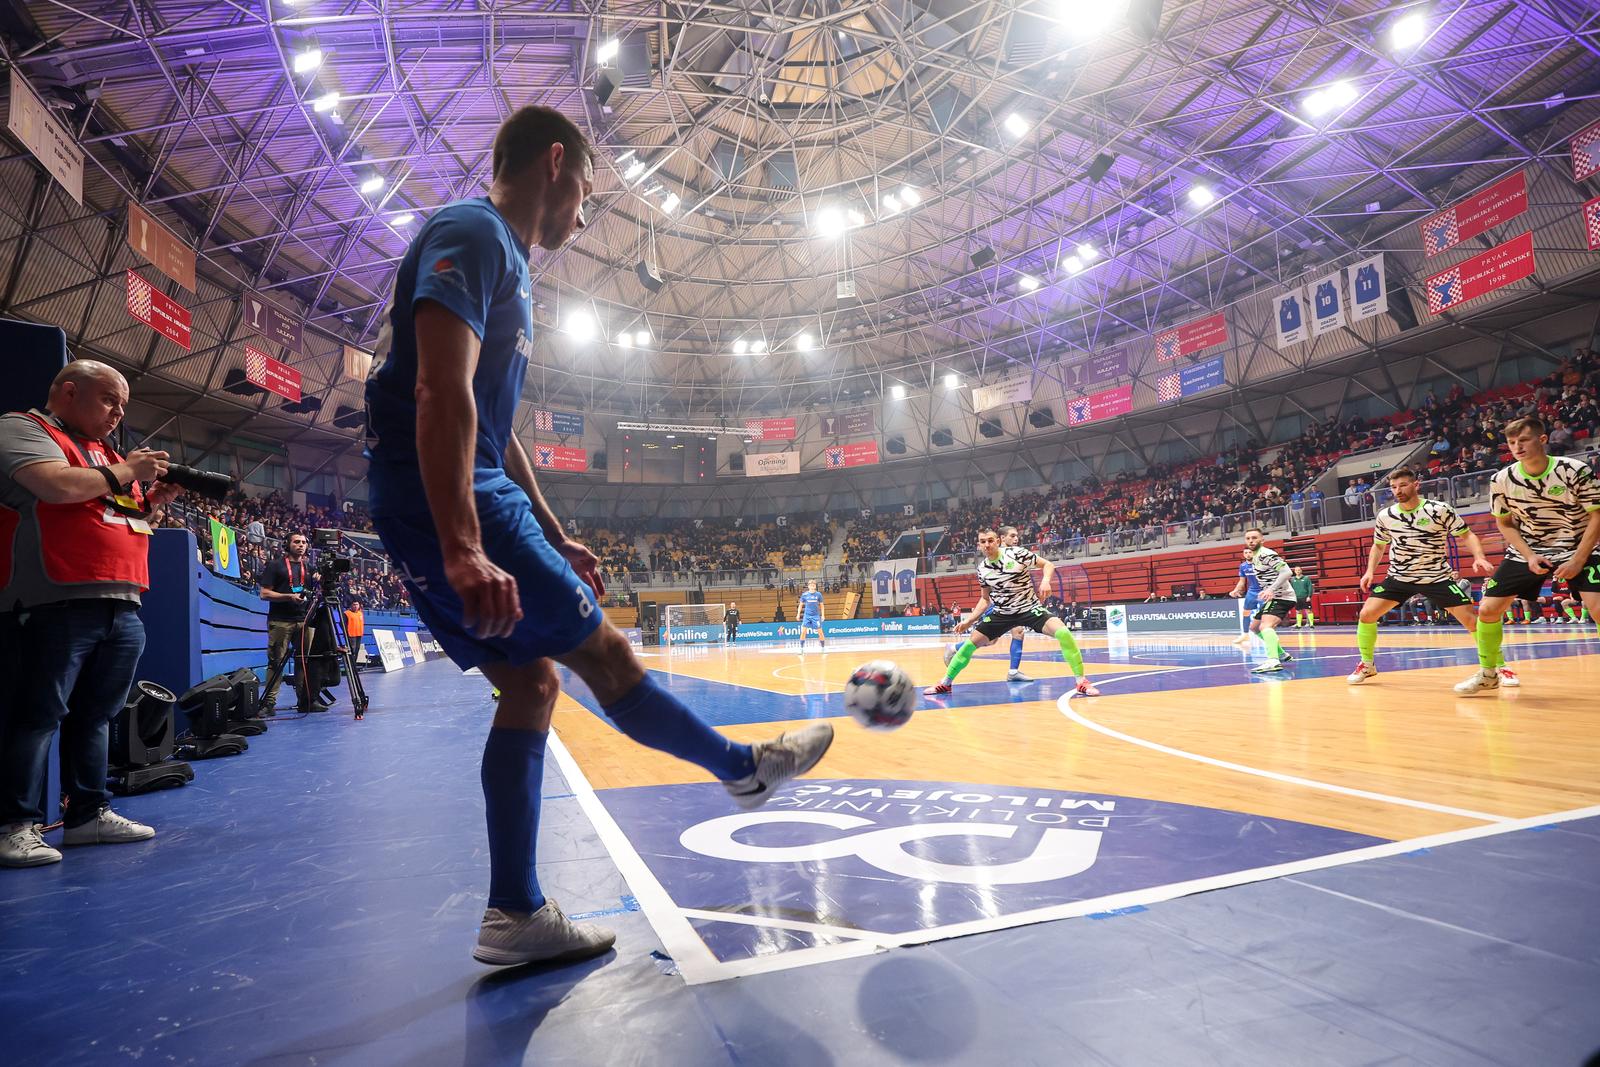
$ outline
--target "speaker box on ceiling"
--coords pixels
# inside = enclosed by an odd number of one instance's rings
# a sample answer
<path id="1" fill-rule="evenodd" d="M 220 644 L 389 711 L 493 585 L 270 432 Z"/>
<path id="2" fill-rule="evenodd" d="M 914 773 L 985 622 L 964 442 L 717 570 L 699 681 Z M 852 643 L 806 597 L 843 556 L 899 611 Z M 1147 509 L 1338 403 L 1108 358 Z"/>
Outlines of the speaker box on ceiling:
<path id="1" fill-rule="evenodd" d="M 745 469 L 745 457 L 743 453 L 732 453 L 729 457 L 729 468 L 732 473 L 743 473 Z"/>
<path id="2" fill-rule="evenodd" d="M 978 428 L 981 435 L 987 438 L 997 438 L 1003 436 L 1003 430 L 1001 425 L 997 420 L 987 419 L 980 420 Z"/>
<path id="3" fill-rule="evenodd" d="M 617 82 L 613 79 L 617 76 L 605 69 L 601 69 L 596 75 L 593 90 L 598 104 L 604 109 L 608 107 L 608 101 L 617 88 Z"/>
<path id="4" fill-rule="evenodd" d="M 1108 174 L 1116 159 L 1116 155 L 1101 153 L 1094 158 L 1086 172 L 1086 179 L 1092 183 L 1098 183 Z"/>
<path id="5" fill-rule="evenodd" d="M 907 446 L 904 437 L 900 435 L 888 437 L 885 443 L 885 448 L 888 453 L 898 455 L 906 454 Z"/>
<path id="6" fill-rule="evenodd" d="M 265 392 L 263 388 L 249 381 L 243 368 L 236 368 L 228 370 L 223 383 L 223 389 L 228 393 L 245 396 L 253 396 Z"/>
<path id="7" fill-rule="evenodd" d="M 991 247 L 986 246 L 971 254 L 970 259 L 971 264 L 974 269 L 980 269 L 994 262 L 996 255 L 995 250 Z"/>
<path id="8" fill-rule="evenodd" d="M 1028 423 L 1035 428 L 1049 428 L 1056 423 L 1050 408 L 1037 408 L 1028 413 Z"/>
<path id="9" fill-rule="evenodd" d="M 593 454 L 590 460 L 591 469 L 598 471 L 604 471 L 608 469 L 608 458 L 606 453 L 602 451 Z"/>
<path id="10" fill-rule="evenodd" d="M 663 288 L 664 283 L 655 264 L 648 260 L 641 260 L 636 265 L 635 269 L 641 283 L 650 293 L 657 293 Z"/>
<path id="11" fill-rule="evenodd" d="M 950 447 L 953 443 L 953 435 L 950 429 L 946 428 L 939 428 L 932 431 L 930 438 L 931 444 L 938 447 Z"/>
<path id="12" fill-rule="evenodd" d="M 1409 293 L 1403 286 L 1388 290 L 1388 314 L 1402 332 L 1408 331 L 1418 326 L 1418 320 L 1411 302 Z"/>

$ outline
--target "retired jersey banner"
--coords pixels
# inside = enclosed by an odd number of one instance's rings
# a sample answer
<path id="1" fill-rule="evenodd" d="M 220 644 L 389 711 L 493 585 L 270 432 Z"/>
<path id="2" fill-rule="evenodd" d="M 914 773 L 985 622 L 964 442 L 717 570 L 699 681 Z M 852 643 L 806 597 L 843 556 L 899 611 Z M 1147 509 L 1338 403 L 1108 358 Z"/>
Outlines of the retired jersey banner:
<path id="1" fill-rule="evenodd" d="M 1600 250 L 1600 196 L 1583 204 L 1582 212 L 1587 243 L 1587 247 L 1591 250 Z"/>
<path id="2" fill-rule="evenodd" d="M 1342 271 L 1337 271 L 1312 283 L 1310 287 L 1312 306 L 1313 337 L 1319 337 L 1344 325 L 1345 320 L 1343 298 L 1341 286 Z"/>
<path id="3" fill-rule="evenodd" d="M 873 433 L 875 429 L 875 411 L 869 407 L 842 412 L 836 415 L 819 415 L 820 431 L 823 436 L 860 436 Z"/>
<path id="4" fill-rule="evenodd" d="M 165 295 L 130 268 L 126 273 L 127 281 L 127 309 L 131 315 L 185 350 L 190 351 L 191 315 L 188 309 Z"/>
<path id="5" fill-rule="evenodd" d="M 197 256 L 192 248 L 154 218 L 138 204 L 129 201 L 127 243 L 158 270 L 191 292 L 196 292 L 195 268 Z"/>
<path id="6" fill-rule="evenodd" d="M 1129 376 L 1128 352 L 1124 350 L 1095 356 L 1085 363 L 1082 378 L 1083 385 L 1092 385 Z"/>
<path id="7" fill-rule="evenodd" d="M 824 450 L 825 466 L 830 469 L 875 464 L 879 462 L 878 445 L 876 439 L 829 447 Z"/>
<path id="8" fill-rule="evenodd" d="M 221 523 L 214 518 L 209 518 L 209 523 L 213 552 L 212 568 L 215 574 L 236 578 L 241 577 L 240 562 L 237 548 L 235 531 L 230 527 Z"/>
<path id="9" fill-rule="evenodd" d="M 1228 341 L 1229 335 L 1223 313 L 1219 313 L 1178 326 L 1155 335 L 1157 361 L 1168 362 Z"/>
<path id="10" fill-rule="evenodd" d="M 744 467 L 747 477 L 761 477 L 781 475 L 797 474 L 801 472 L 800 454 L 796 450 L 770 453 L 745 453 Z"/>
<path id="11" fill-rule="evenodd" d="M 373 361 L 373 354 L 353 346 L 345 345 L 342 349 L 342 360 L 344 376 L 350 380 L 364 382 L 369 375 Z"/>
<path id="12" fill-rule="evenodd" d="M 584 416 L 579 414 L 541 409 L 536 409 L 534 413 L 534 430 L 564 436 L 581 436 L 584 432 Z"/>
<path id="13" fill-rule="evenodd" d="M 296 403 L 301 400 L 302 379 L 300 373 L 282 362 L 250 346 L 244 345 L 246 380 Z"/>
<path id="14" fill-rule="evenodd" d="M 254 291 L 247 291 L 242 294 L 245 326 L 257 335 L 298 353 L 303 353 L 303 323 L 301 319 L 286 312 Z"/>
<path id="15" fill-rule="evenodd" d="M 1350 318 L 1352 322 L 1361 322 L 1387 311 L 1385 257 L 1380 253 L 1346 268 L 1350 297 Z"/>
<path id="16" fill-rule="evenodd" d="M 1165 373 L 1158 378 L 1156 385 L 1158 402 L 1166 403 L 1226 385 L 1225 356 L 1219 356 L 1193 365 Z"/>
<path id="17" fill-rule="evenodd" d="M 991 385 L 974 387 L 972 391 L 973 407 L 977 413 L 997 407 L 1018 403 L 1027 403 L 1032 399 L 1033 391 L 1031 373 L 995 382 Z"/>
<path id="18" fill-rule="evenodd" d="M 793 417 L 778 418 L 748 419 L 745 424 L 745 436 L 752 441 L 793 441 L 797 435 L 797 420 Z"/>
<path id="19" fill-rule="evenodd" d="M 535 444 L 533 448 L 532 457 L 535 468 L 563 471 L 583 472 L 588 469 L 587 453 L 585 449 L 553 445 Z"/>
<path id="20" fill-rule="evenodd" d="M 1578 183 L 1600 172 L 1600 120 L 1577 132 L 1570 141 L 1570 146 L 1573 180 Z"/>
<path id="21" fill-rule="evenodd" d="M 1068 425 L 1077 425 L 1130 413 L 1132 407 L 1133 385 L 1129 384 L 1068 401 Z"/>
<path id="22" fill-rule="evenodd" d="M 1515 218 L 1526 212 L 1529 206 L 1525 173 L 1520 171 L 1498 181 L 1476 194 L 1424 220 L 1419 224 L 1425 256 L 1433 256 Z"/>
<path id="23" fill-rule="evenodd" d="M 1534 241 L 1530 231 L 1428 278 L 1425 285 L 1429 312 L 1436 314 L 1490 293 L 1533 274 L 1535 270 Z"/>
<path id="24" fill-rule="evenodd" d="M 1308 338 L 1309 327 L 1303 290 L 1297 288 L 1281 294 L 1275 298 L 1275 311 L 1277 338 L 1277 347 L 1281 349 L 1304 342 Z"/>

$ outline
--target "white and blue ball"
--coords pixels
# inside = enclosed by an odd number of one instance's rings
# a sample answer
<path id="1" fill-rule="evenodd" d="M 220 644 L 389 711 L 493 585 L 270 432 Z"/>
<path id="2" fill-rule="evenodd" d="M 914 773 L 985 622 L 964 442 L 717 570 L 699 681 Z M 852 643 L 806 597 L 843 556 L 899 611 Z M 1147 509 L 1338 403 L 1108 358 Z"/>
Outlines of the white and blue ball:
<path id="1" fill-rule="evenodd" d="M 894 730 L 909 721 L 916 708 L 917 690 L 909 676 L 894 662 L 881 660 L 867 663 L 854 671 L 845 685 L 844 702 L 849 714 L 865 728 L 877 730 Z"/>

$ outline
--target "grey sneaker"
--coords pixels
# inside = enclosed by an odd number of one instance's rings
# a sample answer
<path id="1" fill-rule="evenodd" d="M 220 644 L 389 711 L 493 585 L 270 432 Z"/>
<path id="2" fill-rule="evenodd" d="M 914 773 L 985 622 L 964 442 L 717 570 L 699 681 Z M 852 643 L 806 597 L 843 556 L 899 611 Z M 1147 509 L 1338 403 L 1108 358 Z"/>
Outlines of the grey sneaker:
<path id="1" fill-rule="evenodd" d="M 1020 670 L 1009 670 L 1007 674 L 1007 681 L 1020 683 L 1033 682 L 1032 678 L 1024 673 Z"/>
<path id="2" fill-rule="evenodd" d="M 66 828 L 63 834 L 63 845 L 70 846 L 133 842 L 154 838 L 156 832 L 153 828 L 126 818 L 114 812 L 108 807 L 103 807 L 95 818 L 77 826 Z"/>
<path id="3" fill-rule="evenodd" d="M 1480 669 L 1467 679 L 1453 686 L 1455 692 L 1464 695 L 1471 695 L 1486 690 L 1497 690 L 1502 683 L 1496 671 L 1485 671 Z"/>
<path id="4" fill-rule="evenodd" d="M 0 827 L 0 866 L 11 867 L 29 867 L 46 865 L 61 862 L 62 854 L 43 840 L 40 826 L 29 822 L 21 822 Z"/>
<path id="5" fill-rule="evenodd" d="M 755 769 L 752 774 L 740 779 L 722 783 L 741 809 L 752 810 L 761 806 L 784 783 L 808 771 L 818 763 L 832 743 L 834 732 L 831 724 L 822 722 L 783 734 L 771 741 L 758 742 L 753 745 Z"/>
<path id="6" fill-rule="evenodd" d="M 539 962 L 571 962 L 599 955 L 611 949 L 615 941 L 615 932 L 593 924 L 574 924 L 551 898 L 541 908 L 531 913 L 512 912 L 496 908 L 486 909 L 473 958 L 489 965 L 507 966 Z"/>

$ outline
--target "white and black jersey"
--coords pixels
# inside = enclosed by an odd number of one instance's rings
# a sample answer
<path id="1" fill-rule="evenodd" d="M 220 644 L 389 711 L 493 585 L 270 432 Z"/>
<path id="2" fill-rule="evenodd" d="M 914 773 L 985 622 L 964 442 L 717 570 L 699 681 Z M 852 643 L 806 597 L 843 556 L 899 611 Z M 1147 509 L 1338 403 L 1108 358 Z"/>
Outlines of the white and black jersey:
<path id="1" fill-rule="evenodd" d="M 1019 547 L 1001 547 L 994 560 L 981 556 L 977 570 L 978 578 L 997 615 L 1022 615 L 1042 608 L 1030 570 L 1042 562 L 1035 552 Z"/>
<path id="2" fill-rule="evenodd" d="M 1519 462 L 1500 470 L 1491 481 L 1491 513 L 1497 517 L 1512 517 L 1522 538 L 1530 548 L 1555 563 L 1564 563 L 1572 557 L 1581 539 L 1590 514 L 1600 509 L 1600 479 L 1585 463 L 1571 458 L 1550 456 L 1544 472 L 1536 477 L 1528 474 Z M 1507 559 L 1526 562 L 1523 556 L 1508 543 L 1505 554 Z"/>
<path id="3" fill-rule="evenodd" d="M 1387 580 L 1420 585 L 1449 581 L 1452 570 L 1449 559 L 1449 547 L 1452 538 L 1464 536 L 1468 531 L 1468 526 L 1452 506 L 1439 500 L 1423 499 L 1408 512 L 1397 503 L 1382 509 L 1377 515 L 1374 534 L 1375 543 L 1389 546 Z"/>
<path id="4" fill-rule="evenodd" d="M 1298 602 L 1291 583 L 1292 571 L 1283 558 L 1264 544 L 1256 549 L 1250 562 L 1254 569 L 1261 587 L 1258 599 L 1263 605 L 1275 600 Z"/>

